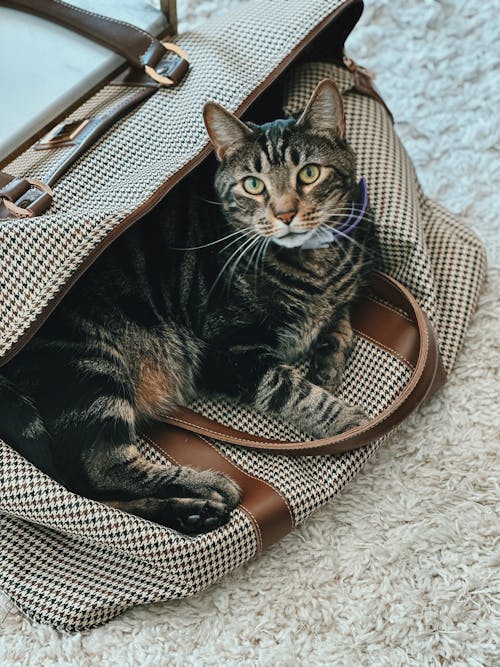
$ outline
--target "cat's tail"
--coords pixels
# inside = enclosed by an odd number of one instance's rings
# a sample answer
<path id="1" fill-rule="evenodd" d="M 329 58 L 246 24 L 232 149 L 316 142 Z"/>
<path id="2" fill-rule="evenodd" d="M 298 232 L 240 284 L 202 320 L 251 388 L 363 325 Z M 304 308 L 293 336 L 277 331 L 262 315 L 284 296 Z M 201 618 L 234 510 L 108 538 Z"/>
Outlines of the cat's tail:
<path id="1" fill-rule="evenodd" d="M 30 398 L 21 394 L 15 386 L 0 374 L 0 438 L 43 472 L 52 477 L 57 478 L 51 446 L 51 438 L 36 407 Z"/>

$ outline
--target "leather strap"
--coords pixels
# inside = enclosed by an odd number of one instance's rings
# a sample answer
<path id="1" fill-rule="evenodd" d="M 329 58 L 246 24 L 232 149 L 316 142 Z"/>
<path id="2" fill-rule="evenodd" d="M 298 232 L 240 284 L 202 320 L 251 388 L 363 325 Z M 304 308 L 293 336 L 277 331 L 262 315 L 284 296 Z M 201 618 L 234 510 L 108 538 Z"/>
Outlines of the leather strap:
<path id="1" fill-rule="evenodd" d="M 394 355 L 413 370 L 408 384 L 391 404 L 379 414 L 367 422 L 344 433 L 316 440 L 291 442 L 268 439 L 242 432 L 209 419 L 186 408 L 181 408 L 165 422 L 195 433 L 199 433 L 221 441 L 268 452 L 290 455 L 340 454 L 363 446 L 387 434 L 413 412 L 425 398 L 442 386 L 446 378 L 439 351 L 436 335 L 428 318 L 416 300 L 406 288 L 388 275 L 376 272 L 373 283 L 373 295 L 359 304 L 352 317 L 353 327 L 358 334 Z"/>
<path id="2" fill-rule="evenodd" d="M 85 36 L 90 39 L 102 44 L 120 55 L 128 61 L 131 66 L 138 68 L 155 68 L 170 50 L 160 41 L 145 31 L 128 23 L 108 17 L 102 16 L 66 3 L 60 0 L 0 0 L 0 5 L 31 13 L 58 23 Z M 162 73 L 162 77 L 167 77 L 175 83 L 180 81 L 188 69 L 188 61 L 181 56 L 168 71 Z"/>

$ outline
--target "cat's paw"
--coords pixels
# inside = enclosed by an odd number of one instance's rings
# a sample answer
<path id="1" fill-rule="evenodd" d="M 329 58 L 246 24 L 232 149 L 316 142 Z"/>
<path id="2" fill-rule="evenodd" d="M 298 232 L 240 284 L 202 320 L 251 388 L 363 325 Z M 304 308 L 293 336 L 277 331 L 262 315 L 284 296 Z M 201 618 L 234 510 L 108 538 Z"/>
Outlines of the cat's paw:
<path id="1" fill-rule="evenodd" d="M 341 385 L 345 368 L 345 359 L 343 358 L 338 360 L 336 364 L 326 363 L 325 359 L 318 359 L 316 356 L 310 363 L 307 378 L 313 383 L 327 390 L 331 393 L 334 393 L 339 387 Z"/>
<path id="2" fill-rule="evenodd" d="M 351 406 L 346 404 L 338 415 L 337 422 L 337 429 L 336 433 L 340 433 L 361 425 L 369 420 L 369 417 L 360 405 Z"/>
<path id="3" fill-rule="evenodd" d="M 220 472 L 209 470 L 198 470 L 187 467 L 183 467 L 179 476 L 174 496 L 182 496 L 169 498 L 163 515 L 157 515 L 156 520 L 186 534 L 199 534 L 207 532 L 225 524 L 229 520 L 231 511 L 235 509 L 241 500 L 242 492 L 239 486 L 228 476 Z"/>
<path id="4" fill-rule="evenodd" d="M 356 405 L 352 406 L 344 403 L 333 420 L 328 423 L 318 424 L 314 430 L 314 435 L 319 438 L 340 434 L 355 427 L 367 422 L 369 418 L 361 406 Z"/>
<path id="5" fill-rule="evenodd" d="M 184 468 L 182 479 L 183 495 L 191 496 L 224 504 L 230 511 L 236 507 L 241 499 L 242 492 L 239 486 L 228 476 L 220 472 L 209 470 L 199 470 Z"/>
<path id="6" fill-rule="evenodd" d="M 165 523 L 169 526 L 187 535 L 193 535 L 206 533 L 226 524 L 230 517 L 230 509 L 227 503 L 211 500 L 205 500 L 197 498 L 179 498 L 177 499 L 170 499 L 169 511 Z"/>

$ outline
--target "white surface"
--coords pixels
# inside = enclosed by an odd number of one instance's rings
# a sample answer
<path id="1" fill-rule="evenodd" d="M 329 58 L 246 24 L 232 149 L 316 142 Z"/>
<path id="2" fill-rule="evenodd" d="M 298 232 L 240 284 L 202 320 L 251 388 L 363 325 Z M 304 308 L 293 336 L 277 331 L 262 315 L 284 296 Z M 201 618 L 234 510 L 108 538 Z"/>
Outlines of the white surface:
<path id="1" fill-rule="evenodd" d="M 44 126 L 78 99 L 123 62 L 122 58 L 108 49 L 74 32 L 43 19 L 16 10 L 0 7 L 0 89 L 2 93 L 2 103 L 0 107 L 0 160 Z M 156 35 L 160 33 L 166 24 L 160 11 L 144 0 L 70 0 L 74 5 L 129 22 Z"/>
<path id="2" fill-rule="evenodd" d="M 417 413 L 336 500 L 318 511 L 308 522 L 269 551 L 196 598 L 139 608 L 90 633 L 65 636 L 43 626 L 32 626 L 7 604 L 0 618 L 0 664 L 4 667 L 173 667 L 191 665 L 198 667 L 493 667 L 499 665 L 500 603 L 499 504 L 498 483 L 500 476 L 498 395 L 500 270 L 496 262 L 463 351 L 447 386 Z M 498 256 L 500 171 L 495 147 L 498 143 L 499 81 L 494 69 L 500 36 L 491 5 L 480 0 L 367 0 L 364 18 L 348 44 L 350 54 L 378 72 L 377 82 L 396 118 L 398 130 L 413 157 L 426 191 L 469 220 L 487 244 L 492 266 Z M 230 3 L 226 0 L 201 2 L 178 0 L 182 30 Z"/>

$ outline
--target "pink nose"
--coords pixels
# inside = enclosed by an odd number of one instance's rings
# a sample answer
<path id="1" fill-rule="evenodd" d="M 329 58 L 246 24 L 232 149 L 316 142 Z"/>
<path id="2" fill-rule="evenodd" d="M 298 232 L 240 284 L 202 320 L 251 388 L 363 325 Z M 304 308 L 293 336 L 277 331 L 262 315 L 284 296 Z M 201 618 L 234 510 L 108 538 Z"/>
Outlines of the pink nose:
<path id="1" fill-rule="evenodd" d="M 284 223 L 288 225 L 291 223 L 296 214 L 296 210 L 291 210 L 289 211 L 283 212 L 279 212 L 275 213 L 275 217 L 282 221 Z"/>

